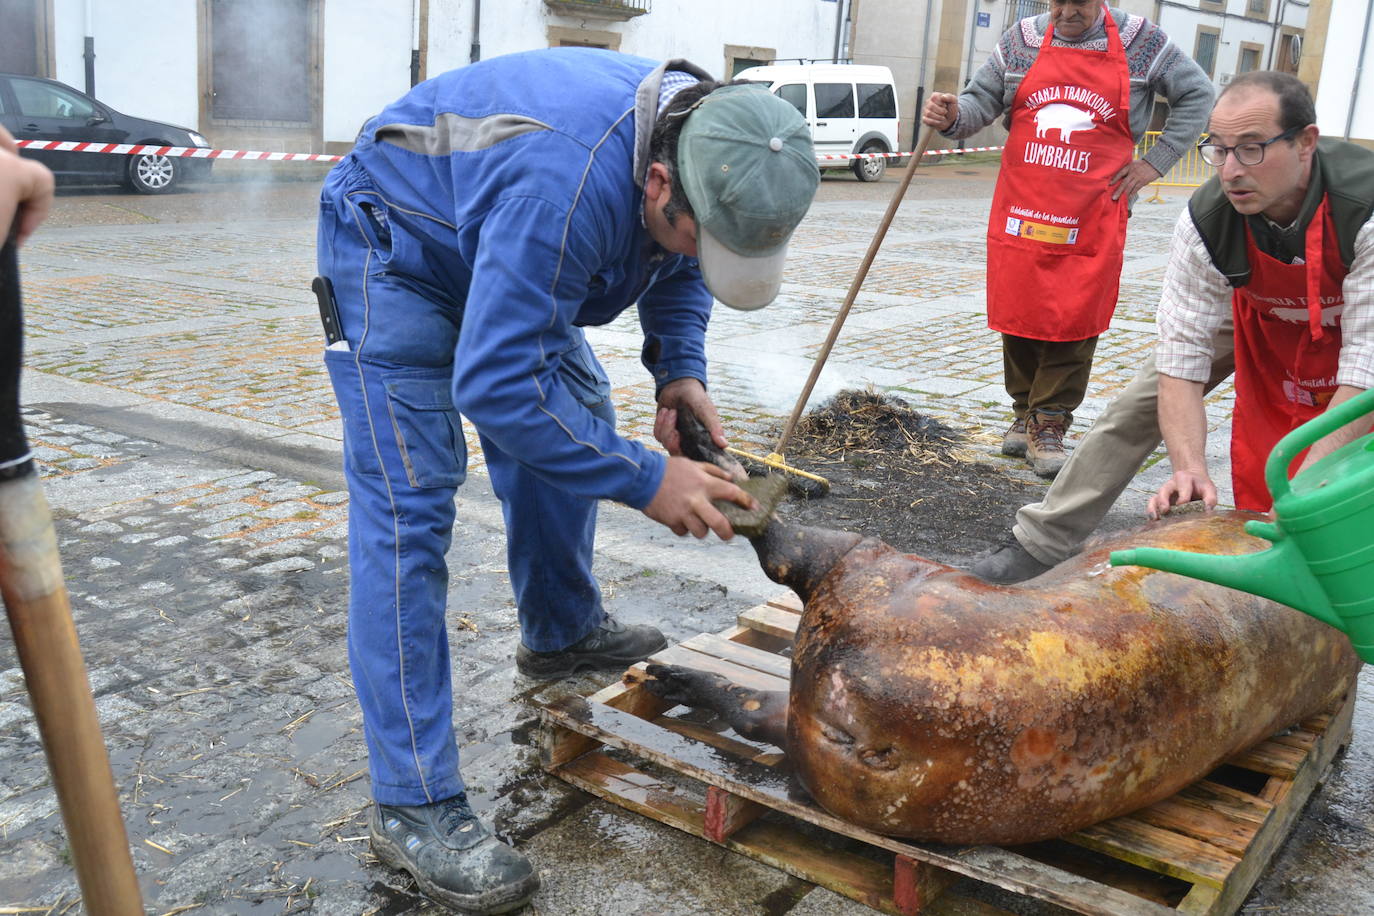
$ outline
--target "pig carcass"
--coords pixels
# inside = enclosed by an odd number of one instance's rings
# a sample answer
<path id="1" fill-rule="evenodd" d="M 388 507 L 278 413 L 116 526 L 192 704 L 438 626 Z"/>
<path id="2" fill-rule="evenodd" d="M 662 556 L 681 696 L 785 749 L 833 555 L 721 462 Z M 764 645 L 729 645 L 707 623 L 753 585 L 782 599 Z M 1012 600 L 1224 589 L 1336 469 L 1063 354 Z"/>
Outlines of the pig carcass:
<path id="1" fill-rule="evenodd" d="M 1241 530 L 1249 512 L 1190 513 L 1117 536 L 1026 583 L 1002 588 L 870 538 L 773 521 L 752 541 L 768 577 L 795 590 L 805 602 L 792 660 L 790 693 L 763 694 L 690 669 L 650 666 L 648 688 L 674 701 L 718 710 L 743 735 L 782 746 L 798 778 L 820 806 L 837 816 L 882 834 L 958 844 L 1013 844 L 1058 836 L 1153 803 L 1197 780 L 1230 756 L 1329 706 L 1347 690 L 1360 664 L 1344 635 L 1303 614 L 1259 597 L 1151 569 L 1108 566 L 1109 550 L 1149 545 L 1214 553 L 1248 553 L 1268 545 Z"/>

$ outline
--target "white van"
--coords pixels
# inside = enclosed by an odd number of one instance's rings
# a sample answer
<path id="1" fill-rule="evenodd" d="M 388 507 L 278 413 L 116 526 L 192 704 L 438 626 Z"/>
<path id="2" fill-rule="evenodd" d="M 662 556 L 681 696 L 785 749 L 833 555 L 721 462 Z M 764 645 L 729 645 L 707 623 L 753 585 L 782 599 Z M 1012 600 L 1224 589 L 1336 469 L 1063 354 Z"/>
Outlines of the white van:
<path id="1" fill-rule="evenodd" d="M 817 154 L 897 152 L 899 119 L 894 82 L 890 69 L 884 66 L 817 63 L 813 64 L 777 64 L 748 68 L 738 73 L 736 78 L 766 83 L 772 92 L 795 105 L 809 123 Z M 820 162 L 822 168 L 850 167 L 862 181 L 875 181 L 884 174 L 888 159 Z"/>

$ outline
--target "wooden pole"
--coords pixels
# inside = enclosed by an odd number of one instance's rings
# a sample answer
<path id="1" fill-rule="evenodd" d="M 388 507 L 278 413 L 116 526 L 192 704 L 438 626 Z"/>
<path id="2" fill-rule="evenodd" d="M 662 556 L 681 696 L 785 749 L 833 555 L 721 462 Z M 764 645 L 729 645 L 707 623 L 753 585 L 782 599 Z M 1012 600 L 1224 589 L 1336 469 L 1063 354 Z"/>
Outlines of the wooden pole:
<path id="1" fill-rule="evenodd" d="M 798 422 L 816 382 L 881 244 L 907 190 L 918 164 L 924 155 L 934 133 L 933 129 L 927 127 L 917 149 L 910 158 L 886 211 L 877 229 L 827 337 L 817 357 L 807 380 L 769 460 L 784 462 L 784 449 Z"/>
<path id="2" fill-rule="evenodd" d="M 50 512 L 27 449 L 17 408 L 22 325 L 17 264 L 12 243 L 0 250 L 0 589 L 66 828 L 85 910 L 93 916 L 141 916 L 143 908 L 109 762 L 68 602 Z"/>

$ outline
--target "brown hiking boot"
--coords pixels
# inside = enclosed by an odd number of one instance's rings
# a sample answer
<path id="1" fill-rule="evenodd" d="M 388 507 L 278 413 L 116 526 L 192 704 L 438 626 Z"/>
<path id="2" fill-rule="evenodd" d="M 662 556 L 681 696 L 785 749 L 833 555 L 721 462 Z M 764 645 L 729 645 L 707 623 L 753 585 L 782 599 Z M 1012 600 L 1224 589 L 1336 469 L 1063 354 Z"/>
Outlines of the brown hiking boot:
<path id="1" fill-rule="evenodd" d="M 1070 420 L 1064 415 L 1038 412 L 1033 414 L 1027 424 L 1027 441 L 1026 454 L 1035 473 L 1042 478 L 1053 479 L 1067 461 L 1063 440 Z"/>
<path id="2" fill-rule="evenodd" d="M 1027 449 L 1027 421 L 1025 416 L 1018 416 L 1013 422 L 1003 437 L 1001 451 L 1003 455 L 1018 457 L 1025 457 Z"/>

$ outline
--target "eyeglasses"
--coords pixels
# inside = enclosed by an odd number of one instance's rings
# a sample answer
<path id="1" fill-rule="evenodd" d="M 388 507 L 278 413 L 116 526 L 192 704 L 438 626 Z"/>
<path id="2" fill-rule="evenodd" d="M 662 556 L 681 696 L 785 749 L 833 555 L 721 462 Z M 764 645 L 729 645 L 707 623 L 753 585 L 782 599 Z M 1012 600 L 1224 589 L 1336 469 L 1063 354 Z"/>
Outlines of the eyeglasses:
<path id="1" fill-rule="evenodd" d="M 1225 146 L 1208 141 L 1200 141 L 1196 146 L 1205 163 L 1220 168 L 1225 162 L 1228 153 L 1233 151 L 1240 165 L 1253 166 L 1260 164 L 1264 159 L 1266 146 L 1279 141 L 1290 139 L 1304 128 L 1296 125 L 1265 141 L 1250 141 L 1231 146 Z"/>

